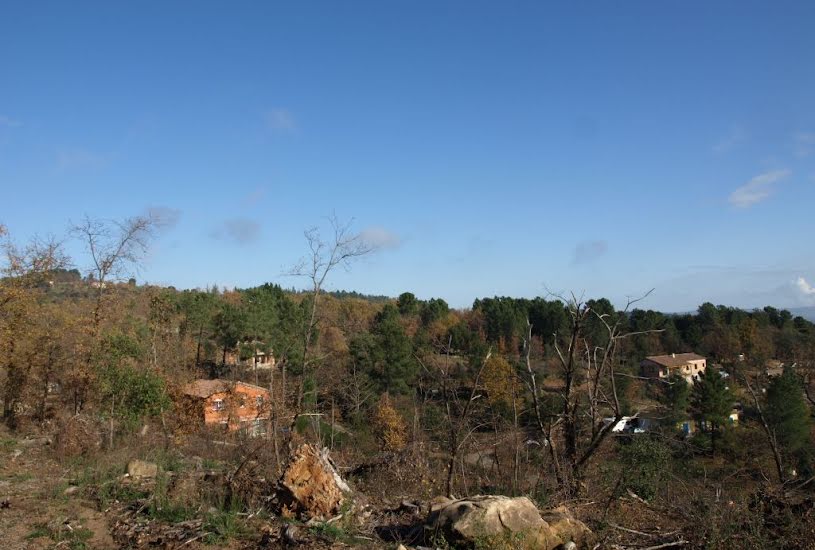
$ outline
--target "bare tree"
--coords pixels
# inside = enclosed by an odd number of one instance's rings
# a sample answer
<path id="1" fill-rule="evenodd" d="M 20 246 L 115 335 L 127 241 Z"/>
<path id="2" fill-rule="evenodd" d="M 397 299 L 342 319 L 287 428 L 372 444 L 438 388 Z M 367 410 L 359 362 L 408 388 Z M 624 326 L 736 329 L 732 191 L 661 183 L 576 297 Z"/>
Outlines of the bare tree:
<path id="1" fill-rule="evenodd" d="M 93 219 L 87 216 L 80 222 L 71 227 L 70 232 L 83 243 L 92 262 L 87 271 L 96 288 L 96 301 L 93 313 L 93 324 L 94 336 L 99 327 L 103 294 L 107 284 L 132 275 L 137 270 L 147 251 L 150 240 L 154 237 L 159 220 L 149 215 L 129 217 L 123 221 Z"/>
<path id="2" fill-rule="evenodd" d="M 344 224 L 333 214 L 328 219 L 331 229 L 331 237 L 325 238 L 317 227 L 311 227 L 304 232 L 309 249 L 309 254 L 300 260 L 293 268 L 288 271 L 288 275 L 303 277 L 309 281 L 310 289 L 310 305 L 302 336 L 302 358 L 304 379 L 308 370 L 317 359 L 311 355 L 314 336 L 318 323 L 318 303 L 325 283 L 330 273 L 338 267 L 349 269 L 354 260 L 371 253 L 376 249 L 375 245 L 365 240 L 362 234 L 351 231 L 353 219 Z M 303 386 L 301 382 L 297 398 L 297 409 L 301 406 L 303 395 Z M 285 374 L 282 383 L 285 384 Z"/>
<path id="3" fill-rule="evenodd" d="M 541 404 L 536 376 L 530 360 L 531 327 L 527 324 L 526 384 L 532 396 L 536 424 L 548 445 L 558 482 L 571 494 L 578 493 L 584 468 L 623 415 L 617 390 L 615 370 L 618 362 L 619 344 L 625 339 L 635 335 L 660 331 L 624 332 L 624 321 L 632 305 L 646 298 L 652 290 L 640 297 L 628 300 L 625 308 L 613 317 L 596 311 L 586 302 L 574 295 L 565 300 L 570 319 L 569 330 L 562 340 L 555 333 L 553 345 L 560 368 L 560 376 L 564 386 L 556 390 L 560 403 L 560 412 L 547 414 Z M 597 320 L 604 333 L 604 342 L 593 342 L 586 336 L 586 327 L 590 319 Z M 553 436 L 557 427 L 562 437 L 562 452 L 557 449 Z"/>
<path id="4" fill-rule="evenodd" d="M 90 265 L 87 270 L 90 279 L 95 287 L 95 300 L 90 327 L 90 341 L 85 360 L 84 370 L 75 374 L 73 384 L 74 410 L 78 413 L 84 405 L 85 394 L 91 378 L 91 365 L 94 351 L 99 335 L 105 291 L 108 284 L 135 274 L 148 249 L 148 246 L 161 222 L 156 216 L 148 215 L 129 217 L 122 221 L 93 219 L 87 216 L 80 222 L 71 227 L 70 232 L 83 243 L 90 258 Z"/>
<path id="5" fill-rule="evenodd" d="M 452 343 L 452 337 L 448 337 L 448 341 L 440 346 L 439 354 L 444 356 L 444 360 L 436 363 L 437 373 L 432 372 L 419 355 L 413 355 L 424 371 L 433 378 L 438 378 L 441 383 L 440 393 L 444 403 L 444 409 L 447 422 L 447 458 L 446 495 L 452 498 L 456 462 L 462 449 L 472 435 L 479 429 L 484 427 L 486 423 L 473 424 L 471 420 L 474 404 L 484 396 L 483 386 L 481 380 L 485 369 L 492 355 L 492 348 L 488 349 L 477 370 L 466 398 L 463 404 L 459 394 L 459 387 L 453 377 L 451 361 Z"/>

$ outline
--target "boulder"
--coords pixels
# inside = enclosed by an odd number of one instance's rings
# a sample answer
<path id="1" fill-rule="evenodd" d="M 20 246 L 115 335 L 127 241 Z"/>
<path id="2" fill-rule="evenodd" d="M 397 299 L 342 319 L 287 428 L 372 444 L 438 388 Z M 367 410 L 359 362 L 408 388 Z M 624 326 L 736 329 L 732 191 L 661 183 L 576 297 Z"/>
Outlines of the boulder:
<path id="1" fill-rule="evenodd" d="M 327 449 L 320 449 L 312 445 L 304 444 L 293 452 L 279 482 L 280 489 L 278 494 L 283 504 L 289 512 L 311 518 L 326 519 L 336 514 L 351 489 L 338 473 L 336 468 L 329 458 Z"/>
<path id="2" fill-rule="evenodd" d="M 448 499 L 436 499 L 431 506 L 431 510 L 427 523 L 428 528 L 436 531 L 441 530 L 453 542 L 469 545 L 498 544 L 507 536 L 516 541 L 520 541 L 525 548 L 552 550 L 573 541 L 578 545 L 586 543 L 592 532 L 581 522 L 573 517 L 566 508 L 560 507 L 547 512 L 542 516 L 531 500 L 526 497 L 513 498 L 497 495 L 482 496 L 480 495 L 458 500 Z"/>
<path id="3" fill-rule="evenodd" d="M 156 476 L 158 472 L 158 466 L 154 463 L 136 459 L 129 461 L 127 467 L 127 471 L 131 478 L 152 478 Z"/>

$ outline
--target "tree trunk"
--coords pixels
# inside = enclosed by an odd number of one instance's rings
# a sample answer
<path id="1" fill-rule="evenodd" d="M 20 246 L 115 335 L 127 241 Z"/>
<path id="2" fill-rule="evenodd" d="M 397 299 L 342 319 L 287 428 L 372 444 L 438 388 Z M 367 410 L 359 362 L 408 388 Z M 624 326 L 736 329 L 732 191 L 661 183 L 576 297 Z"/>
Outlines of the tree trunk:
<path id="1" fill-rule="evenodd" d="M 199 331 L 197 340 L 197 344 L 195 364 L 196 370 L 200 367 L 200 357 L 202 345 L 203 326 L 203 322 L 199 327 Z"/>

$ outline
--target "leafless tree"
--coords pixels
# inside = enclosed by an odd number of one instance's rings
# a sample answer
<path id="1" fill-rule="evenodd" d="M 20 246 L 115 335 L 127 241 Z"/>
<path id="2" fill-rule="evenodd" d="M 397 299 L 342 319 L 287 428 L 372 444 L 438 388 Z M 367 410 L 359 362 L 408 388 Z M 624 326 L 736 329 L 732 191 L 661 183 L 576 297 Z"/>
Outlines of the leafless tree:
<path id="1" fill-rule="evenodd" d="M 424 371 L 429 375 L 438 378 L 441 383 L 440 393 L 444 403 L 444 409 L 447 422 L 447 450 L 448 454 L 446 484 L 446 495 L 452 498 L 456 462 L 462 449 L 472 435 L 487 424 L 479 423 L 474 425 L 471 421 L 474 404 L 484 396 L 481 379 L 487 364 L 493 352 L 490 347 L 480 364 L 473 380 L 465 401 L 459 397 L 459 388 L 452 375 L 450 356 L 452 351 L 452 337 L 448 337 L 448 341 L 438 351 L 444 357 L 443 361 L 436 362 L 437 372 L 433 373 L 419 355 L 414 356 Z"/>
<path id="2" fill-rule="evenodd" d="M 318 304 L 325 283 L 330 273 L 338 267 L 349 269 L 354 260 L 372 253 L 376 248 L 374 244 L 365 240 L 362 234 L 353 232 L 351 228 L 353 219 L 345 223 L 341 222 L 334 213 L 328 219 L 331 229 L 330 237 L 324 237 L 318 227 L 310 227 L 304 233 L 310 252 L 288 271 L 288 275 L 306 278 L 310 286 L 310 305 L 302 336 L 303 366 L 304 379 L 309 369 L 316 360 L 311 354 L 314 336 L 318 323 Z M 303 387 L 302 382 L 297 397 L 297 408 L 299 409 L 302 402 Z"/>
<path id="3" fill-rule="evenodd" d="M 527 386 L 532 395 L 535 421 L 549 448 L 554 471 L 561 486 L 573 495 L 579 491 L 582 474 L 586 465 L 623 416 L 616 384 L 616 370 L 620 342 L 635 335 L 660 331 L 625 332 L 623 322 L 632 305 L 646 298 L 652 290 L 640 297 L 628 300 L 625 308 L 614 316 L 598 312 L 576 295 L 564 300 L 569 314 L 569 331 L 561 338 L 555 333 L 553 345 L 560 369 L 559 373 L 563 386 L 556 391 L 562 408 L 554 414 L 543 410 L 536 375 L 530 361 L 531 327 L 527 323 L 526 362 Z M 605 332 L 604 342 L 593 342 L 588 339 L 585 330 L 590 319 L 596 319 Z M 562 437 L 563 450 L 556 449 L 559 444 L 553 438 L 556 428 Z"/>
<path id="4" fill-rule="evenodd" d="M 95 333 L 98 329 L 101 315 L 102 299 L 106 285 L 135 273 L 148 250 L 148 246 L 156 231 L 159 220 L 149 214 L 147 215 L 130 217 L 122 221 L 93 219 L 87 216 L 80 222 L 70 228 L 71 233 L 83 243 L 91 261 L 87 271 L 96 288 L 96 301 L 93 313 L 93 328 Z"/>
<path id="5" fill-rule="evenodd" d="M 162 221 L 148 212 L 148 215 L 130 217 L 122 221 L 93 219 L 87 216 L 81 221 L 70 228 L 71 234 L 82 242 L 90 258 L 90 265 L 87 272 L 95 287 L 95 300 L 90 327 L 90 345 L 87 350 L 84 370 L 75 374 L 73 383 L 74 408 L 77 413 L 82 409 L 85 399 L 85 394 L 91 378 L 91 365 L 94 349 L 97 344 L 102 316 L 103 300 L 107 284 L 135 274 L 148 249 L 148 246 Z"/>

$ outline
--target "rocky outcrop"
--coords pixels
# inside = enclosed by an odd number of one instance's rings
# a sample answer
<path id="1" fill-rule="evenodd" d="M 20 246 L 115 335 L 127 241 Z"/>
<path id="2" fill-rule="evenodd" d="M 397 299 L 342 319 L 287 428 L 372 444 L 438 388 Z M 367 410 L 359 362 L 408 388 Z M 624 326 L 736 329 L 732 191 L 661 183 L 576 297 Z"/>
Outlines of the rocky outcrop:
<path id="1" fill-rule="evenodd" d="M 328 455 L 328 450 L 305 444 L 299 447 L 292 455 L 279 482 L 280 490 L 278 495 L 287 512 L 318 519 L 326 519 L 336 514 L 351 489 L 341 477 Z"/>
<path id="2" fill-rule="evenodd" d="M 551 550 L 564 546 L 571 542 L 580 547 L 585 544 L 591 536 L 591 531 L 581 522 L 573 517 L 564 506 L 548 511 L 542 515 L 531 501 L 525 497 L 512 498 L 504 496 L 474 496 L 464 499 L 437 499 L 431 506 L 431 511 L 427 521 L 427 527 L 434 531 L 442 531 L 447 539 L 453 542 L 474 545 L 488 543 L 497 544 L 505 538 L 520 542 L 524 547 Z"/>

